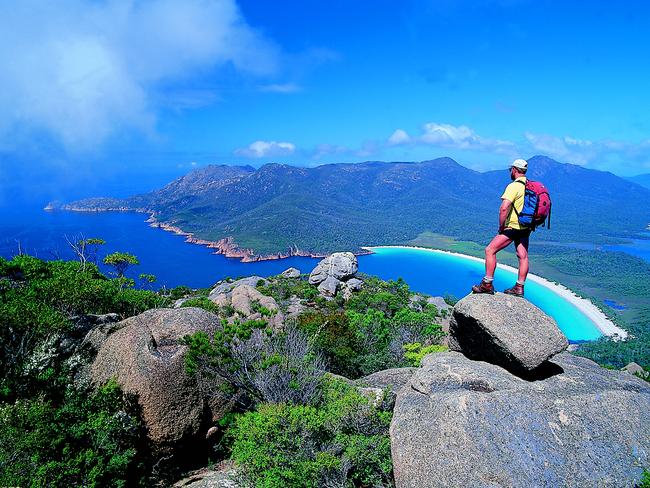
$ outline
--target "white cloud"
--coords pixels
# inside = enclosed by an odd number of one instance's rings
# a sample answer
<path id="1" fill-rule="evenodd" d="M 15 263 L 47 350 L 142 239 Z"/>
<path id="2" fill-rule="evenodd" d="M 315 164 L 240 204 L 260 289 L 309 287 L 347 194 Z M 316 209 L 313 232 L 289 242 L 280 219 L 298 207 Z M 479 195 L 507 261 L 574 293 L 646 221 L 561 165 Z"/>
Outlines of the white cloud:
<path id="1" fill-rule="evenodd" d="M 479 136 L 474 130 L 469 127 L 464 125 L 456 126 L 449 124 L 431 122 L 424 125 L 422 132 L 419 136 L 409 136 L 403 129 L 396 129 L 387 141 L 388 145 L 410 144 L 415 145 L 430 145 L 443 148 L 462 149 L 497 152 L 495 153 L 511 155 L 516 153 L 516 144 L 512 142 L 503 140 L 487 138 Z"/>
<path id="2" fill-rule="evenodd" d="M 396 129 L 390 137 L 389 136 L 388 143 L 389 145 L 393 145 L 406 144 L 411 140 L 408 134 L 404 130 L 400 129 Z"/>
<path id="3" fill-rule="evenodd" d="M 0 49 L 0 66 L 4 67 L 0 81 L 0 140 L 10 140 L 14 134 L 45 133 L 69 148 L 91 147 L 123 128 L 149 132 L 154 130 L 157 112 L 165 103 L 165 94 L 173 100 L 175 90 L 195 77 L 206 76 L 225 64 L 232 64 L 238 71 L 258 75 L 274 74 L 278 65 L 277 47 L 246 24 L 234 0 L 200 0 L 102 1 L 60 0 L 56 2 L 22 1 L 0 3 L 0 29 L 3 39 Z M 176 95 L 179 108 L 198 106 L 218 99 L 213 92 Z"/>
<path id="4" fill-rule="evenodd" d="M 294 153 L 296 148 L 294 144 L 289 142 L 264 141 L 259 140 L 252 143 L 246 148 L 236 149 L 235 154 L 246 157 L 253 158 L 284 156 L 289 155 Z"/>
<path id="5" fill-rule="evenodd" d="M 580 139 L 569 136 L 557 136 L 527 132 L 524 135 L 527 145 L 522 145 L 527 152 L 541 153 L 563 162 L 583 165 L 597 169 L 608 170 L 621 174 L 631 174 L 650 171 L 650 140 L 644 140 L 636 143 L 627 141 L 617 141 L 608 139 L 598 140 L 592 140 Z"/>
<path id="6" fill-rule="evenodd" d="M 557 159 L 563 162 L 569 162 L 577 164 L 586 164 L 602 153 L 605 147 L 592 141 L 578 139 L 567 136 L 561 137 L 544 134 L 537 134 L 526 132 L 524 136 L 526 140 L 530 145 L 533 151 L 536 151 Z"/>

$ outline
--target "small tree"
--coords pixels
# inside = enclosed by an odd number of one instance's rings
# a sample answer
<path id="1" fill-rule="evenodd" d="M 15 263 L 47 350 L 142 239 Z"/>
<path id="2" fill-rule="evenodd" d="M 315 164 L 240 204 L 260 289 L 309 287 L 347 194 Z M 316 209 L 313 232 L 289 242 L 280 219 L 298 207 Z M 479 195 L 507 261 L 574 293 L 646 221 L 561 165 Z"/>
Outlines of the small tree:
<path id="1" fill-rule="evenodd" d="M 65 237 L 68 244 L 79 260 L 81 264 L 81 271 L 84 271 L 86 263 L 89 262 L 96 264 L 98 251 L 101 245 L 105 244 L 105 240 L 98 238 L 84 238 L 83 235 L 73 237 L 71 240 L 67 235 Z"/>
<path id="2" fill-rule="evenodd" d="M 138 275 L 140 280 L 142 288 L 146 288 L 153 284 L 156 280 L 157 279 L 155 275 L 151 274 L 142 273 Z"/>
<path id="3" fill-rule="evenodd" d="M 127 253 L 118 252 L 114 252 L 104 257 L 103 263 L 114 268 L 116 274 L 118 278 L 123 278 L 126 271 L 131 265 L 138 265 L 139 263 L 137 257 L 131 254 Z"/>

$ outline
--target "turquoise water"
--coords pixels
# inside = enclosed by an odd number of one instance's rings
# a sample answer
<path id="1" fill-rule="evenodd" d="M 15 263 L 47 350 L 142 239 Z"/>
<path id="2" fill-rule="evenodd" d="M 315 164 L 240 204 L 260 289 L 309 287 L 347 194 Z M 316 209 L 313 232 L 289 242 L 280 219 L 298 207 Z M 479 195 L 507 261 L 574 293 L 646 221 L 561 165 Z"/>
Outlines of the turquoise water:
<path id="1" fill-rule="evenodd" d="M 433 252 L 421 249 L 391 248 L 374 248 L 375 254 L 359 257 L 360 271 L 379 276 L 384 279 L 395 279 L 402 277 L 413 290 L 434 295 L 451 294 L 461 299 L 469 292 L 471 285 L 480 281 L 484 274 L 484 266 L 481 262 L 450 254 Z M 526 298 L 556 320 L 560 328 L 571 342 L 596 340 L 602 335 L 594 323 L 573 305 L 554 292 L 536 282 L 526 281 Z M 498 268 L 495 274 L 494 286 L 498 290 L 502 290 L 513 285 L 517 278 L 514 272 Z"/>
<path id="2" fill-rule="evenodd" d="M 185 243 L 183 237 L 150 227 L 144 223 L 147 215 L 130 213 L 103 213 L 45 212 L 38 206 L 21 206 L 10 208 L 0 208 L 0 256 L 9 258 L 16 253 L 19 241 L 21 249 L 44 259 L 74 259 L 63 236 L 73 236 L 81 231 L 86 237 L 101 237 L 106 240 L 105 253 L 117 250 L 132 253 L 139 257 L 141 265 L 133 267 L 127 274 L 136 279 L 139 273 L 152 273 L 158 277 L 156 287 L 185 285 L 192 287 L 208 287 L 227 276 L 235 277 L 257 274 L 263 276 L 276 274 L 293 265 L 306 274 L 317 264 L 318 259 L 296 257 L 280 260 L 246 263 L 216 255 L 209 248 Z M 376 254 L 359 257 L 359 271 L 389 279 L 403 278 L 413 290 L 434 295 L 452 294 L 460 299 L 468 293 L 472 284 L 478 282 L 483 275 L 483 263 L 455 256 L 414 249 L 377 249 Z M 531 281 L 526 286 L 526 297 L 555 319 L 570 341 L 583 341 L 597 339 L 601 334 L 593 323 L 576 308 L 551 291 Z M 511 272 L 499 269 L 495 277 L 495 286 L 501 290 L 512 285 L 516 278 Z"/>

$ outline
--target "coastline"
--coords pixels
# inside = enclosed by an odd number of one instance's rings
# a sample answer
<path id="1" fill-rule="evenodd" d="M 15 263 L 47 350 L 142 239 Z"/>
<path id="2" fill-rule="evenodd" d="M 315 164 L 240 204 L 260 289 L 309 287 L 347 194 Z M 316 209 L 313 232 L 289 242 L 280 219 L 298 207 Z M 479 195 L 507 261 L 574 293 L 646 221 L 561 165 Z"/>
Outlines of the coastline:
<path id="1" fill-rule="evenodd" d="M 185 231 L 178 227 L 164 222 L 159 222 L 156 218 L 155 213 L 150 211 L 150 216 L 146 221 L 150 227 L 158 228 L 185 237 L 185 242 L 192 244 L 201 245 L 214 250 L 214 254 L 221 254 L 228 258 L 234 258 L 239 260 L 244 263 L 271 260 L 277 260 L 296 256 L 316 258 L 322 258 L 326 255 L 315 254 L 302 250 L 297 247 L 292 247 L 287 251 L 264 255 L 258 255 L 251 249 L 244 249 L 239 247 L 232 236 L 228 236 L 216 241 L 202 239 L 195 237 L 193 233 Z"/>
<path id="2" fill-rule="evenodd" d="M 572 304 L 593 322 L 603 335 L 611 338 L 615 340 L 621 340 L 628 338 L 628 332 L 614 324 L 601 310 L 588 299 L 580 297 L 571 290 L 563 285 L 555 283 L 539 276 L 533 274 L 529 274 L 528 279 L 537 283 L 552 291 Z M 484 260 L 476 257 L 450 251 L 414 246 L 399 246 L 367 246 L 362 248 L 367 250 L 387 248 L 398 249 L 414 249 L 450 255 L 483 263 Z M 499 268 L 516 273 L 517 269 L 511 266 L 502 264 L 498 264 Z"/>
<path id="3" fill-rule="evenodd" d="M 193 233 L 185 231 L 179 227 L 165 222 L 161 222 L 157 220 L 155 211 L 144 208 L 133 208 L 121 206 L 117 207 L 80 207 L 65 205 L 58 208 L 49 203 L 43 210 L 48 211 L 58 210 L 76 212 L 129 212 L 149 214 L 149 218 L 145 221 L 151 227 L 156 228 L 185 237 L 185 242 L 203 246 L 214 250 L 214 254 L 221 254 L 228 258 L 238 259 L 244 263 L 283 259 L 296 256 L 300 257 L 323 258 L 329 254 L 312 253 L 302 250 L 297 247 L 291 247 L 288 251 L 262 255 L 255 254 L 254 250 L 241 248 L 237 245 L 232 236 L 228 236 L 216 241 L 207 240 L 195 237 Z M 369 251 L 353 253 L 358 256 L 372 253 Z"/>

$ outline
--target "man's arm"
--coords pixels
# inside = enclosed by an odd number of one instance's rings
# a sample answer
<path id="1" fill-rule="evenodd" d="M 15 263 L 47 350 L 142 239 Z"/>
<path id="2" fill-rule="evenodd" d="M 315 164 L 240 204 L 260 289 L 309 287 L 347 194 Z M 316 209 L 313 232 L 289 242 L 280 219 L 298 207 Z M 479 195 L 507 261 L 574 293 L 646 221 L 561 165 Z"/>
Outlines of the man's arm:
<path id="1" fill-rule="evenodd" d="M 509 214 L 512 202 L 507 199 L 502 199 L 501 205 L 499 209 L 499 233 L 505 228 L 506 220 Z"/>

